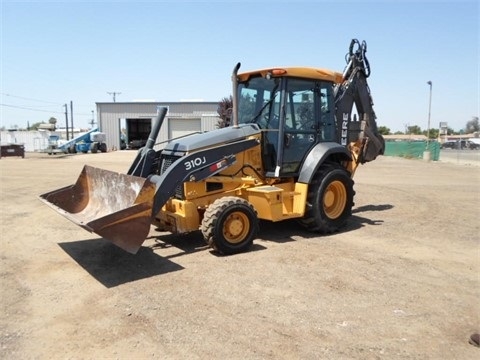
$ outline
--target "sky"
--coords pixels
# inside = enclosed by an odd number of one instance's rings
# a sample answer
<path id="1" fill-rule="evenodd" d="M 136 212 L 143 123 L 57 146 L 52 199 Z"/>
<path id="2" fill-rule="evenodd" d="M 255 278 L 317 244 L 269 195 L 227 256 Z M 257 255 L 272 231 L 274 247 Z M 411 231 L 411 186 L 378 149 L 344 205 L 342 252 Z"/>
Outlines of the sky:
<path id="1" fill-rule="evenodd" d="M 365 40 L 372 74 L 368 79 L 379 126 L 387 126 L 393 133 L 415 125 L 427 130 L 431 94 L 430 128 L 437 128 L 442 121 L 458 132 L 471 118 L 479 116 L 480 60 L 480 14 L 479 1 L 411 1 L 403 0 L 363 1 L 280 1 L 257 0 L 253 1 L 25 1 L 0 0 L 1 23 L 0 28 L 0 126 L 26 128 L 28 124 L 58 118 L 58 126 L 64 126 L 66 107 L 69 113 L 73 104 L 74 127 L 88 128 L 96 113 L 96 102 L 113 102 L 113 91 L 117 102 L 144 101 L 172 102 L 191 99 L 217 102 L 231 94 L 231 72 L 237 62 L 242 64 L 240 71 L 276 66 L 304 66 L 325 68 L 342 72 L 346 64 L 345 58 L 351 39 Z"/>

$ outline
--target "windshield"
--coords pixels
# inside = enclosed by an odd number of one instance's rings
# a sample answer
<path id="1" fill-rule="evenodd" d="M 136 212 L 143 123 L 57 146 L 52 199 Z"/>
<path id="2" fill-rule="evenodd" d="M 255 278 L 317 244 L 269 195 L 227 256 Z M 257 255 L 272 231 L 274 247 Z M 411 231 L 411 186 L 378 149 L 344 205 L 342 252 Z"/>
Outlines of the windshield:
<path id="1" fill-rule="evenodd" d="M 239 93 L 238 120 L 240 124 L 245 123 L 256 123 L 262 128 L 278 128 L 278 121 L 280 106 L 280 98 L 279 89 L 280 79 L 276 78 L 268 79 L 260 77 L 255 77 L 246 82 L 239 84 Z"/>

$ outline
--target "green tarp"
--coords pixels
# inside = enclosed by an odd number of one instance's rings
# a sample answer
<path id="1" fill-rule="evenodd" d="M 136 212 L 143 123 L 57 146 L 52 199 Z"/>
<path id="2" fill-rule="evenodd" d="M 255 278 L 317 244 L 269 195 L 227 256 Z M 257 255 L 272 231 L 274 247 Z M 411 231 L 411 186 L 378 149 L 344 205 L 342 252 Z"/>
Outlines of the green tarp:
<path id="1" fill-rule="evenodd" d="M 436 141 L 428 141 L 428 148 L 426 141 L 387 141 L 385 145 L 385 156 L 393 156 L 409 158 L 415 158 L 424 159 L 424 152 L 428 150 L 430 153 L 430 159 L 434 161 L 438 161 L 440 154 L 440 144 Z"/>

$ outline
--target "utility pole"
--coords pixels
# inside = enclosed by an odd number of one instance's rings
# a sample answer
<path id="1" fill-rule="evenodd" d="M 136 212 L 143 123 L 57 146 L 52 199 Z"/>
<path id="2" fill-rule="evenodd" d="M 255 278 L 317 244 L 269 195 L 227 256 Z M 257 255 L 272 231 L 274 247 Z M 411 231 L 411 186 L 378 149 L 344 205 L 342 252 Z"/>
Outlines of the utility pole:
<path id="1" fill-rule="evenodd" d="M 429 141 L 430 127 L 430 123 L 431 109 L 432 91 L 432 81 L 428 81 L 427 84 L 428 84 L 430 88 L 429 103 L 428 117 L 427 130 L 427 150 L 428 148 Z"/>
<path id="2" fill-rule="evenodd" d="M 72 139 L 74 139 L 74 131 L 73 114 L 73 103 L 74 102 L 70 101 L 71 114 L 70 118 L 71 116 L 71 127 L 72 135 Z"/>
<path id="3" fill-rule="evenodd" d="M 120 92 L 107 92 L 108 94 L 113 96 L 113 102 L 116 102 L 116 95 L 120 95 L 122 93 Z"/>
<path id="4" fill-rule="evenodd" d="M 92 119 L 90 123 L 91 125 L 91 127 L 92 129 L 95 123 L 94 116 L 94 110 L 91 111 L 92 115 Z"/>
<path id="5" fill-rule="evenodd" d="M 69 134 L 68 117 L 68 109 L 67 104 L 64 104 L 65 109 L 65 113 L 66 129 L 66 138 L 68 142 L 69 139 Z"/>
<path id="6" fill-rule="evenodd" d="M 423 159 L 427 161 L 430 161 L 431 157 L 431 153 L 429 149 L 429 145 L 430 127 L 430 121 L 431 109 L 432 89 L 432 81 L 428 81 L 427 83 L 430 87 L 429 106 L 428 114 L 427 133 L 426 147 L 424 152 L 423 155 Z"/>

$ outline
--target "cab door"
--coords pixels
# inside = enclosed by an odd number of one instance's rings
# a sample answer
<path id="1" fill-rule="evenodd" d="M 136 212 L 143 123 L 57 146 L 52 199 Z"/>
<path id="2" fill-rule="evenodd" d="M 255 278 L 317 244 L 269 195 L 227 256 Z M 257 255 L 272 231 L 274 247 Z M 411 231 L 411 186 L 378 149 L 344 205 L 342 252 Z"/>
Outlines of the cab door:
<path id="1" fill-rule="evenodd" d="M 328 82 L 293 78 L 288 78 L 282 98 L 281 110 L 281 114 L 283 126 L 280 130 L 279 145 L 283 150 L 278 161 L 280 165 L 280 176 L 296 176 L 304 159 L 313 146 L 319 142 L 326 141 L 332 141 L 334 130 L 333 91 L 333 84 Z"/>

